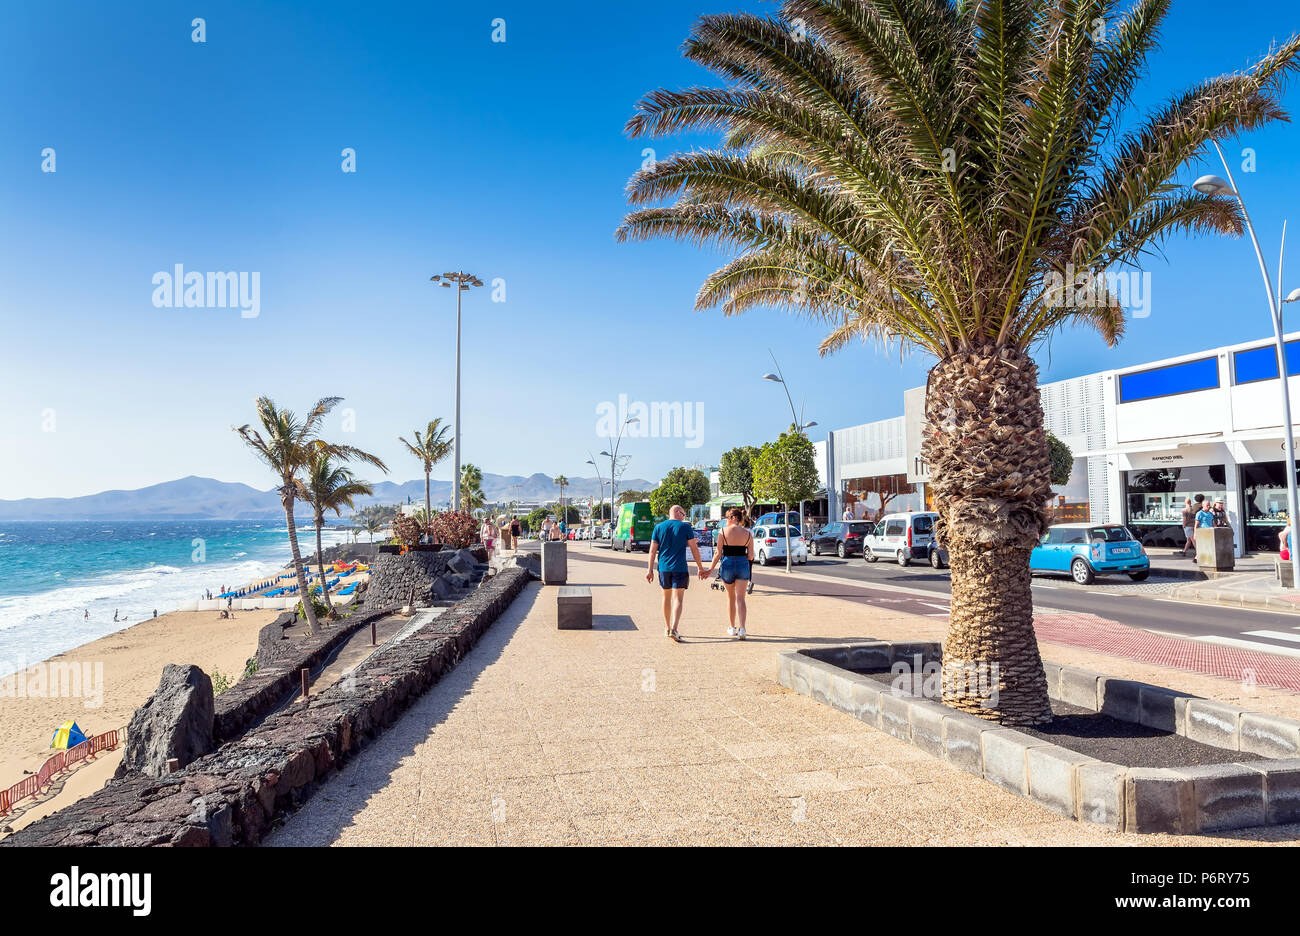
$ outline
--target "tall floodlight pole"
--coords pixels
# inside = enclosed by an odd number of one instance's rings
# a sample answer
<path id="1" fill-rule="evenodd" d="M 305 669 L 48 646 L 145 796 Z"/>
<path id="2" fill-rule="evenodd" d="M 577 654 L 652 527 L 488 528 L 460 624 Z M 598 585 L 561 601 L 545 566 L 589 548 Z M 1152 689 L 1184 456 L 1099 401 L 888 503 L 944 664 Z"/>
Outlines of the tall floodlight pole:
<path id="1" fill-rule="evenodd" d="M 594 456 L 588 458 L 586 463 L 592 465 L 596 471 L 600 488 L 600 503 L 603 503 L 604 495 L 604 483 L 603 478 L 599 473 L 599 468 L 594 460 Z M 603 517 L 598 517 L 598 522 L 603 522 Z M 612 502 L 611 504 L 611 517 L 612 515 Z M 589 456 L 592 454 L 589 451 Z"/>
<path id="2" fill-rule="evenodd" d="M 620 426 L 617 438 L 611 452 L 603 449 L 600 454 L 611 458 L 611 515 L 614 509 L 616 476 L 616 463 L 619 447 L 624 430 L 626 426 L 640 421 L 638 416 L 628 416 Z"/>
<path id="3" fill-rule="evenodd" d="M 762 376 L 764 380 L 780 383 L 785 391 L 792 413 L 792 424 L 798 433 L 806 436 L 806 429 L 817 425 L 816 421 L 802 422 L 802 415 L 796 413 L 788 387 L 773 352 L 769 350 L 778 373 L 768 373 Z M 792 563 L 790 546 L 788 514 L 782 518 L 786 534 L 786 571 L 790 572 Z M 801 499 L 799 507 L 801 534 L 806 524 L 804 513 L 804 501 Z"/>
<path id="4" fill-rule="evenodd" d="M 1244 201 L 1235 184 L 1227 160 L 1217 141 L 1211 140 L 1228 177 L 1227 181 L 1212 175 L 1202 176 L 1193 183 L 1193 188 L 1203 194 L 1235 197 L 1241 209 L 1244 221 L 1252 241 L 1265 286 L 1275 335 L 1276 353 L 1282 408 L 1282 424 L 1288 496 L 1288 522 L 1292 531 L 1289 543 L 1294 587 L 1300 587 L 1300 553 L 1295 548 L 1297 522 L 1300 518 L 1300 496 L 1297 491 L 1296 465 L 1289 391 L 1289 377 L 1284 339 L 1281 304 L 1273 286 L 1259 242 Z M 1280 293 L 1281 261 L 1280 256 L 1278 293 Z"/>
<path id="5" fill-rule="evenodd" d="M 481 287 L 484 283 L 475 275 L 458 271 L 431 276 L 431 281 L 437 282 L 444 288 L 456 287 L 457 301 L 456 331 L 455 381 L 453 511 L 459 511 L 461 503 L 460 454 L 461 422 L 461 334 L 462 330 L 461 295 L 472 287 Z"/>

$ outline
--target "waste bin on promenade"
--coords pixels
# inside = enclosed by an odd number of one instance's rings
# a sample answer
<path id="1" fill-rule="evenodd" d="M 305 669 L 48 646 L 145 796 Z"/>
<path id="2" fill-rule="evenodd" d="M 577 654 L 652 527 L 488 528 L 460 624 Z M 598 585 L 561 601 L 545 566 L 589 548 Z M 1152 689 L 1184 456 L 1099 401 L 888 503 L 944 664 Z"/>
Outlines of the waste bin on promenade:
<path id="1" fill-rule="evenodd" d="M 541 569 L 542 581 L 544 585 L 564 585 L 567 581 L 567 541 L 548 541 L 541 544 Z"/>

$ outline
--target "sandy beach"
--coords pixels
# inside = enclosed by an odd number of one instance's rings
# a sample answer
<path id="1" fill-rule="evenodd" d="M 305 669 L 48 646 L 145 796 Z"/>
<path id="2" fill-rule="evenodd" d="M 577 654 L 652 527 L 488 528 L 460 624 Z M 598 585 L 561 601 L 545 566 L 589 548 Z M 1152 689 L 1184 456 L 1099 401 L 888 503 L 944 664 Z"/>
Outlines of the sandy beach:
<path id="1" fill-rule="evenodd" d="M 127 725 L 133 713 L 153 693 L 166 663 L 194 663 L 211 676 L 218 671 L 234 683 L 243 673 L 247 659 L 255 654 L 259 629 L 282 613 L 275 610 L 238 611 L 233 619 L 222 620 L 217 611 L 173 612 L 146 621 L 54 657 L 13 677 L 0 678 L 0 789 L 22 780 L 25 771 L 35 772 L 50 754 L 50 736 L 67 719 L 75 720 L 88 737 Z M 97 789 L 113 773 L 121 749 L 67 774 L 63 791 L 32 809 L 30 799 L 17 807 L 26 810 L 18 820 L 0 820 L 0 824 L 18 827 Z M 73 699 L 57 689 L 61 685 L 79 690 Z"/>

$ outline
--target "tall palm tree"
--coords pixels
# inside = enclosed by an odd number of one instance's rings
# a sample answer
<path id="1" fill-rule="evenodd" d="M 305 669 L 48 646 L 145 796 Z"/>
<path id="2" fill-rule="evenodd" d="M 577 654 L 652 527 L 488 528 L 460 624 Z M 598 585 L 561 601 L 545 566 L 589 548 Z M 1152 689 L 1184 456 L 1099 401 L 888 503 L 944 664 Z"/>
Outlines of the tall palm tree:
<path id="1" fill-rule="evenodd" d="M 380 531 L 384 526 L 384 522 L 372 515 L 365 516 L 363 527 L 370 537 L 370 542 L 374 543 L 374 534 Z"/>
<path id="2" fill-rule="evenodd" d="M 461 481 L 460 479 L 462 508 L 471 513 L 485 503 L 485 496 L 482 490 L 482 471 L 475 465 L 468 463 L 462 466 Z"/>
<path id="3" fill-rule="evenodd" d="M 318 568 L 321 578 L 322 596 L 331 616 L 335 613 L 328 591 L 323 558 L 322 533 L 325 512 L 332 510 L 339 516 L 343 507 L 353 508 L 353 497 L 373 495 L 372 485 L 356 478 L 352 472 L 323 450 L 317 449 L 312 452 L 304 474 L 303 483 L 307 497 L 313 508 L 314 514 Z M 353 457 L 367 462 L 383 470 L 387 470 L 382 461 L 373 455 L 359 452 Z"/>
<path id="4" fill-rule="evenodd" d="M 570 484 L 566 476 L 560 475 L 554 479 L 554 484 L 559 487 L 560 491 L 559 498 L 559 503 L 561 514 L 564 514 L 564 488 Z"/>
<path id="5" fill-rule="evenodd" d="M 452 451 L 453 443 L 447 437 L 451 427 L 441 426 L 441 418 L 436 418 L 429 422 L 423 435 L 418 429 L 414 433 L 414 444 L 401 437 L 399 439 L 415 457 L 421 460 L 426 479 L 426 518 L 432 518 L 430 477 L 432 468 L 447 457 Z"/>
<path id="6" fill-rule="evenodd" d="M 777 306 L 826 324 L 823 354 L 858 340 L 900 344 L 938 359 L 929 374 L 923 454 L 952 567 L 952 611 L 945 656 L 944 703 L 1006 724 L 1039 724 L 1052 718 L 1034 631 L 1028 557 L 1047 524 L 1050 464 L 1032 350 L 1054 332 L 1074 323 L 1095 329 L 1109 345 L 1121 336 L 1126 319 L 1103 273 L 1136 264 L 1176 232 L 1239 234 L 1243 223 L 1234 201 L 1173 184 L 1177 173 L 1219 141 L 1285 116 L 1276 99 L 1280 83 L 1296 70 L 1300 39 L 1292 38 L 1244 72 L 1204 81 L 1119 132 L 1172 0 L 1138 0 L 1121 16 L 1112 0 L 785 0 L 777 16 L 713 15 L 701 17 L 684 47 L 685 57 L 723 77 L 725 87 L 653 91 L 627 125 L 634 136 L 720 130 L 721 146 L 674 155 L 636 173 L 628 187 L 632 211 L 618 232 L 622 241 L 664 236 L 730 247 L 736 256 L 704 281 L 696 305 L 734 315 L 756 306 Z M 996 675 L 997 702 L 961 674 Z"/>
<path id="7" fill-rule="evenodd" d="M 304 417 L 300 418 L 290 410 L 280 408 L 268 397 L 258 397 L 255 403 L 260 430 L 246 424 L 234 429 L 255 455 L 275 473 L 280 483 L 277 489 L 286 517 L 292 557 L 309 633 L 317 633 L 317 622 L 308 591 L 304 567 L 299 548 L 294 512 L 294 501 L 310 499 L 300 475 L 306 470 L 313 453 L 321 452 L 342 460 L 354 459 L 369 460 L 374 458 L 354 447 L 324 442 L 318 436 L 324 417 L 341 401 L 341 397 L 321 398 Z"/>

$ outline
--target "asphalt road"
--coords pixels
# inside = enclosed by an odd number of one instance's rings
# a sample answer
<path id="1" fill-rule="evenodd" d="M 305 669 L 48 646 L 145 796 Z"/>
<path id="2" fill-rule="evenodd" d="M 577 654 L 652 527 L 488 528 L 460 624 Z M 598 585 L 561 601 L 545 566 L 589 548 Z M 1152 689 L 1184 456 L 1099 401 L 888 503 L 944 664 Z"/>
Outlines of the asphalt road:
<path id="1" fill-rule="evenodd" d="M 1125 577 L 1102 577 L 1092 586 L 1078 586 L 1067 577 L 1035 576 L 1033 588 L 1036 608 L 1043 611 L 1069 611 L 1087 613 L 1150 631 L 1202 639 L 1209 638 L 1243 641 L 1254 649 L 1300 656 L 1300 614 L 1289 614 L 1178 601 L 1167 596 L 1170 588 L 1187 581 L 1153 577 L 1143 583 L 1132 583 Z M 906 568 L 882 561 L 870 564 L 859 558 L 810 557 L 806 565 L 794 567 L 812 578 L 786 576 L 783 567 L 754 568 L 755 588 L 771 587 L 837 597 L 928 616 L 947 617 L 950 599 L 949 573 L 916 563 Z M 573 548 L 623 561 L 646 562 L 644 552 L 627 556 L 606 552 L 599 543 L 570 543 Z M 815 579 L 825 577 L 824 586 Z"/>

